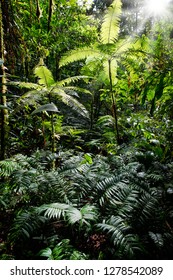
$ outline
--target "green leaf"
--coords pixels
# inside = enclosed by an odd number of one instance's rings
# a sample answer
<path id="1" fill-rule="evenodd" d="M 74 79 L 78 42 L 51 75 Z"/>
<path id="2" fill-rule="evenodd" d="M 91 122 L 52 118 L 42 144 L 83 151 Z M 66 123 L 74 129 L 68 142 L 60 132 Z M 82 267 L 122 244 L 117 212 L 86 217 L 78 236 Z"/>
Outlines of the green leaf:
<path id="1" fill-rule="evenodd" d="M 73 50 L 65 54 L 61 59 L 59 65 L 59 67 L 61 67 L 73 62 L 86 59 L 87 58 L 91 56 L 95 57 L 100 58 L 102 54 L 101 53 L 98 49 L 93 46 L 94 47 L 86 47 L 78 49 Z"/>
<path id="2" fill-rule="evenodd" d="M 114 1 L 110 7 L 108 9 L 106 14 L 105 14 L 103 22 L 101 28 L 101 41 L 103 44 L 107 44 L 114 43 L 117 38 L 118 38 L 119 32 L 119 24 L 121 12 L 121 6 L 122 4 L 120 0 L 114 0 Z"/>
<path id="3" fill-rule="evenodd" d="M 52 74 L 50 70 L 45 66 L 41 65 L 42 66 L 37 66 L 34 71 L 35 76 L 39 79 L 38 82 L 39 84 L 47 87 L 48 88 L 54 84 L 55 82 Z"/>
<path id="4" fill-rule="evenodd" d="M 56 89 L 58 90 L 53 90 L 53 93 L 58 95 L 56 96 L 61 99 L 63 103 L 67 105 L 73 109 L 75 111 L 81 115 L 86 118 L 89 118 L 89 115 L 87 109 L 77 100 L 68 94 L 64 91 L 60 89 Z"/>
<path id="5" fill-rule="evenodd" d="M 32 115 L 42 112 L 46 111 L 55 112 L 55 113 L 59 112 L 58 109 L 54 103 L 48 103 L 50 104 L 46 104 L 41 106 L 37 109 L 32 112 L 31 115 Z"/>
<path id="6" fill-rule="evenodd" d="M 7 106 L 1 105 L 0 106 L 0 110 L 7 109 L 5 110 L 10 110 Z"/>
<path id="7" fill-rule="evenodd" d="M 42 250 L 39 252 L 40 257 L 41 256 L 46 257 L 50 260 L 53 259 L 52 250 L 50 248 L 46 248 Z"/>

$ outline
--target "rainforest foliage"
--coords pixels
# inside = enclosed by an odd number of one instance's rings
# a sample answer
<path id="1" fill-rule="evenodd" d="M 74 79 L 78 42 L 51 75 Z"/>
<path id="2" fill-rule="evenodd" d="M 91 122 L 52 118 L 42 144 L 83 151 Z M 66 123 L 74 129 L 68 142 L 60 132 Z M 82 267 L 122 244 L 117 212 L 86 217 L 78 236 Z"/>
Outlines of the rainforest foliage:
<path id="1" fill-rule="evenodd" d="M 173 27 L 172 23 L 173 1 L 169 1 L 168 6 L 158 13 L 151 11 L 144 0 L 109 0 L 95 1 L 58 0 L 11 1 L 1 0 L 0 5 L 0 182 L 0 259 L 14 260 L 35 259 L 63 260 L 112 259 L 173 259 L 173 63 Z"/>

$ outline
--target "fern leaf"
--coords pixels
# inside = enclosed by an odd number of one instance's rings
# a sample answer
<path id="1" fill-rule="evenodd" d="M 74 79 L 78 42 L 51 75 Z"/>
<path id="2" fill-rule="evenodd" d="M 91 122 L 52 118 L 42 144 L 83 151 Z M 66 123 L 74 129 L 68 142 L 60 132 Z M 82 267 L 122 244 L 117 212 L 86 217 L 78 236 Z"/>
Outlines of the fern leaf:
<path id="1" fill-rule="evenodd" d="M 59 63 L 59 67 L 61 67 L 73 62 L 81 60 L 84 60 L 89 57 L 92 56 L 96 58 L 96 57 L 100 57 L 102 55 L 100 51 L 97 48 L 93 47 L 83 47 L 85 48 L 81 48 L 73 50 L 65 54 L 61 59 Z"/>
<path id="2" fill-rule="evenodd" d="M 73 109 L 75 111 L 81 115 L 86 118 L 89 118 L 89 115 L 87 109 L 79 102 L 74 98 L 71 96 L 65 93 L 65 91 L 59 89 L 55 90 L 54 88 L 53 93 L 58 95 L 56 96 L 61 99 L 63 103 L 67 105 Z"/>
<path id="3" fill-rule="evenodd" d="M 120 0 L 114 0 L 112 4 L 108 9 L 106 14 L 105 14 L 103 22 L 101 28 L 101 41 L 103 44 L 107 44 L 114 43 L 117 38 L 118 38 L 119 32 L 119 24 L 121 12 L 121 8 L 122 4 Z"/>
<path id="4" fill-rule="evenodd" d="M 80 80 L 87 80 L 92 78 L 94 77 L 84 76 L 72 76 L 74 77 L 69 77 L 65 79 L 58 82 L 57 81 L 57 85 L 61 87 L 67 85 L 71 83 L 73 83 Z"/>
<path id="5" fill-rule="evenodd" d="M 38 90 L 42 88 L 40 85 L 34 83 L 26 82 L 9 82 L 8 85 L 11 85 L 16 86 L 20 88 L 33 89 Z"/>
<path id="6" fill-rule="evenodd" d="M 38 66 L 34 69 L 34 73 L 37 78 L 38 78 L 38 82 L 39 84 L 48 88 L 54 84 L 55 84 L 55 82 L 52 74 L 50 70 L 45 66 L 41 65 L 42 66 Z"/>

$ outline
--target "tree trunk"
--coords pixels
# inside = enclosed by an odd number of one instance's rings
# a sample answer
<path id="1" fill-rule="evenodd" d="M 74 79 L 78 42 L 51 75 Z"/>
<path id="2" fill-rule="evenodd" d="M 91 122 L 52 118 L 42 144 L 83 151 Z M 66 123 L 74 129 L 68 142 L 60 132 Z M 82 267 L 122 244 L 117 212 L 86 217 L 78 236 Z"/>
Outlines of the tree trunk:
<path id="1" fill-rule="evenodd" d="M 0 68 L 0 110 L 1 120 L 0 124 L 1 134 L 1 140 L 0 147 L 1 145 L 0 158 L 1 160 L 5 159 L 6 152 L 7 136 L 8 117 L 8 112 L 6 108 L 5 110 L 6 104 L 6 81 L 5 76 L 4 57 L 4 49 L 3 30 L 2 9 L 2 0 L 1 0 L 0 5 L 0 59 L 1 63 Z"/>
<path id="2" fill-rule="evenodd" d="M 117 144 L 120 144 L 119 127 L 118 129 L 118 117 L 117 110 L 116 101 L 114 95 L 112 81 L 111 65 L 111 61 L 110 60 L 108 61 L 109 67 L 109 77 L 110 87 L 110 91 L 112 102 L 112 112 L 115 122 L 115 126 L 116 136 Z"/>

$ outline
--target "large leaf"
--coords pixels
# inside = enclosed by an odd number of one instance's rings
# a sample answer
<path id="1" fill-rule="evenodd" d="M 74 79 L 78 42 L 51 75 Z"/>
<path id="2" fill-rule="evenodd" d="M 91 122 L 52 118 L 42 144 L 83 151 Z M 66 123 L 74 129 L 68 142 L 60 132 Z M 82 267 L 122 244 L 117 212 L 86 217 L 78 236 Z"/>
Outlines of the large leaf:
<path id="1" fill-rule="evenodd" d="M 92 78 L 94 77 L 84 76 L 72 76 L 74 77 L 69 77 L 63 80 L 57 82 L 56 84 L 59 86 L 64 86 L 77 81 L 82 79 L 83 80 L 87 80 Z"/>
<path id="2" fill-rule="evenodd" d="M 112 4 L 108 9 L 106 14 L 105 14 L 103 22 L 101 28 L 101 41 L 103 44 L 107 44 L 114 43 L 117 38 L 118 38 L 119 32 L 119 24 L 121 13 L 121 6 L 122 4 L 120 0 L 114 0 Z"/>
<path id="3" fill-rule="evenodd" d="M 65 216 L 65 213 L 69 210 L 70 206 L 70 205 L 62 203 L 52 203 L 50 204 L 46 204 L 41 206 L 37 208 L 38 213 L 40 213 L 44 212 L 44 216 L 45 216 L 51 219 L 51 218 L 55 218 L 59 219 Z"/>
<path id="4" fill-rule="evenodd" d="M 79 102 L 73 97 L 66 93 L 61 89 L 57 89 L 53 90 L 53 93 L 58 95 L 56 96 L 61 99 L 62 102 L 70 107 L 75 111 L 86 118 L 89 118 L 89 115 L 87 109 Z"/>
<path id="5" fill-rule="evenodd" d="M 44 86 L 48 88 L 54 84 L 55 82 L 52 74 L 50 70 L 45 66 L 41 65 L 42 66 L 37 66 L 34 71 L 35 76 L 39 79 L 38 82 L 39 84 Z"/>
<path id="6" fill-rule="evenodd" d="M 58 109 L 54 103 L 49 103 L 44 105 L 43 105 L 38 108 L 37 109 L 33 111 L 31 115 L 33 115 L 41 112 L 48 111 L 53 112 L 57 112 L 55 113 L 59 112 Z"/>
<path id="7" fill-rule="evenodd" d="M 60 68 L 61 67 L 68 64 L 76 61 L 83 60 L 89 57 L 90 56 L 96 57 L 100 57 L 101 55 L 100 51 L 95 47 L 83 47 L 85 48 L 81 48 L 73 50 L 65 54 L 61 59 L 59 63 Z"/>

